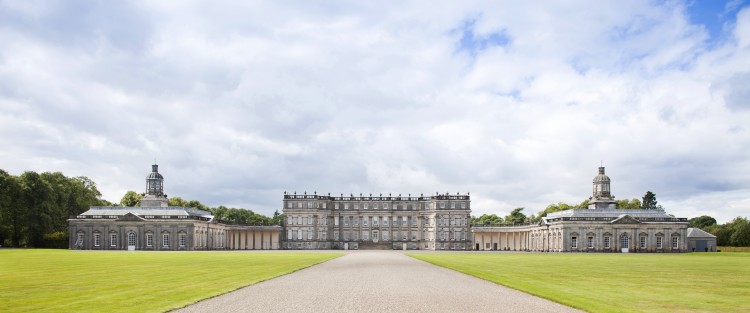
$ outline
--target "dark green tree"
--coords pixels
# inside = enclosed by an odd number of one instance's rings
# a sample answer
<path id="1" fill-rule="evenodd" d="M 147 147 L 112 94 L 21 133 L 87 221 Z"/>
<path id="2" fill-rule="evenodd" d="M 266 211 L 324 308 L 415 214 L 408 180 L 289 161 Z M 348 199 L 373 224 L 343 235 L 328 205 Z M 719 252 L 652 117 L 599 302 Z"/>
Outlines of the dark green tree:
<path id="1" fill-rule="evenodd" d="M 520 207 L 515 209 L 505 218 L 506 222 L 514 224 L 518 224 L 525 223 L 527 219 L 526 215 L 521 212 L 525 209 L 522 207 Z"/>
<path id="2" fill-rule="evenodd" d="M 44 247 L 44 237 L 52 228 L 54 213 L 54 197 L 52 187 L 44 181 L 38 173 L 31 171 L 27 171 L 20 176 L 21 186 L 21 203 L 25 212 L 26 230 L 26 244 L 32 247 Z"/>
<path id="3" fill-rule="evenodd" d="M 688 220 L 689 226 L 688 224 L 689 227 L 698 228 L 705 230 L 709 229 L 712 226 L 717 224 L 717 222 L 713 217 L 705 215 L 697 217 Z"/>
<path id="4" fill-rule="evenodd" d="M 646 191 L 648 192 L 644 195 L 643 200 L 641 205 L 641 209 L 650 210 L 652 210 L 661 209 L 661 205 L 660 207 L 656 199 L 656 195 L 650 191 Z"/>
<path id="5" fill-rule="evenodd" d="M 0 170 L 0 244 L 19 247 L 26 227 L 25 213 L 21 204 L 21 191 L 20 182 L 18 178 L 9 174 L 3 170 Z"/>

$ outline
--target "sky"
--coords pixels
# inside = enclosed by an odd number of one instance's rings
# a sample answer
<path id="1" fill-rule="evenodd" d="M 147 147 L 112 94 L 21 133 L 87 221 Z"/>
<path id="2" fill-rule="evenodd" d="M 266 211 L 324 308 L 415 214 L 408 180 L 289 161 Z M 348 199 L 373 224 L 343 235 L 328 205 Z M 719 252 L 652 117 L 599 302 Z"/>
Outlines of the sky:
<path id="1" fill-rule="evenodd" d="M 26 171 L 55 171 L 92 178 L 107 201 L 118 202 L 127 190 L 142 192 L 152 163 L 159 163 L 167 195 L 198 200 L 210 206 L 242 207 L 267 215 L 282 209 L 283 192 L 330 194 L 400 194 L 471 193 L 473 215 L 492 214 L 505 215 L 518 206 L 528 214 L 537 213 L 553 202 L 579 203 L 591 196 L 591 183 L 603 163 L 617 199 L 640 198 L 651 190 L 668 212 L 680 217 L 713 216 L 721 223 L 750 213 L 750 7 L 747 1 L 399 1 L 391 3 L 368 1 L 0 1 L 0 168 L 16 176 Z"/>

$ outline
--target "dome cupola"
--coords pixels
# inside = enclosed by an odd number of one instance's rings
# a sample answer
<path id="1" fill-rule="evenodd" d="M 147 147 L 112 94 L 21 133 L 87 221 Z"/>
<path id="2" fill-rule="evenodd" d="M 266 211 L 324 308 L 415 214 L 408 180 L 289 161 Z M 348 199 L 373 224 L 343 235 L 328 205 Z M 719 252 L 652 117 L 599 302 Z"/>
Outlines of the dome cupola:
<path id="1" fill-rule="evenodd" d="M 164 187 L 163 182 L 164 178 L 158 171 L 158 164 L 154 164 L 152 167 L 152 172 L 146 177 L 147 183 L 147 187 L 146 194 L 149 195 L 160 196 L 164 195 Z"/>

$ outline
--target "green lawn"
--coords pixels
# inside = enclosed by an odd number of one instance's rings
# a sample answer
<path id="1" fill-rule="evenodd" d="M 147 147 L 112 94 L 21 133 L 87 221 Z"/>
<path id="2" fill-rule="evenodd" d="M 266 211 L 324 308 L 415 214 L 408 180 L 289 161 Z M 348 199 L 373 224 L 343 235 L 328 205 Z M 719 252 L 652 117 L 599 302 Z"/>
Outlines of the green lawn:
<path id="1" fill-rule="evenodd" d="M 140 312 L 158 312 L 181 307 L 214 296 L 307 267 L 340 256 L 334 253 L 239 252 L 103 252 L 35 249 L 37 250 L 0 250 L 0 311 L 101 312 L 125 311 Z"/>
<path id="2" fill-rule="evenodd" d="M 592 312 L 750 312 L 750 253 L 635 254 L 519 254 L 502 253 L 498 254 L 411 254 L 412 257 L 481 278 L 570 306 Z"/>

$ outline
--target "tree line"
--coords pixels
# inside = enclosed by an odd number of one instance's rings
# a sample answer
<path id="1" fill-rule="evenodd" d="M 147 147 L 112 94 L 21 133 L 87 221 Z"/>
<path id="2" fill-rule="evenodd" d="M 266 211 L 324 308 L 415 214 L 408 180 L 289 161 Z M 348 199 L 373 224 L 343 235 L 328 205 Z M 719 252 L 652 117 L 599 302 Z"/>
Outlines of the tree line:
<path id="1" fill-rule="evenodd" d="M 18 176 L 11 175 L 0 168 L 0 246 L 7 247 L 68 248 L 68 218 L 78 215 L 88 210 L 90 206 L 138 206 L 142 195 L 132 191 L 127 191 L 119 203 L 112 203 L 102 198 L 95 182 L 84 176 L 68 177 L 60 172 L 47 172 L 39 173 L 32 171 L 27 171 Z M 284 216 L 277 211 L 272 218 L 241 208 L 229 208 L 222 206 L 211 208 L 195 200 L 186 201 L 179 197 L 173 197 L 168 200 L 170 206 L 181 206 L 209 211 L 218 221 L 229 224 L 258 225 L 280 225 Z"/>
<path id="2" fill-rule="evenodd" d="M 68 229 L 67 219 L 72 215 L 76 215 L 86 211 L 91 205 L 112 205 L 101 198 L 101 194 L 93 181 L 84 176 L 74 177 L 68 177 L 59 172 L 48 172 L 38 173 L 31 171 L 27 171 L 18 176 L 11 175 L 0 169 L 0 245 L 8 247 L 67 247 Z"/>

